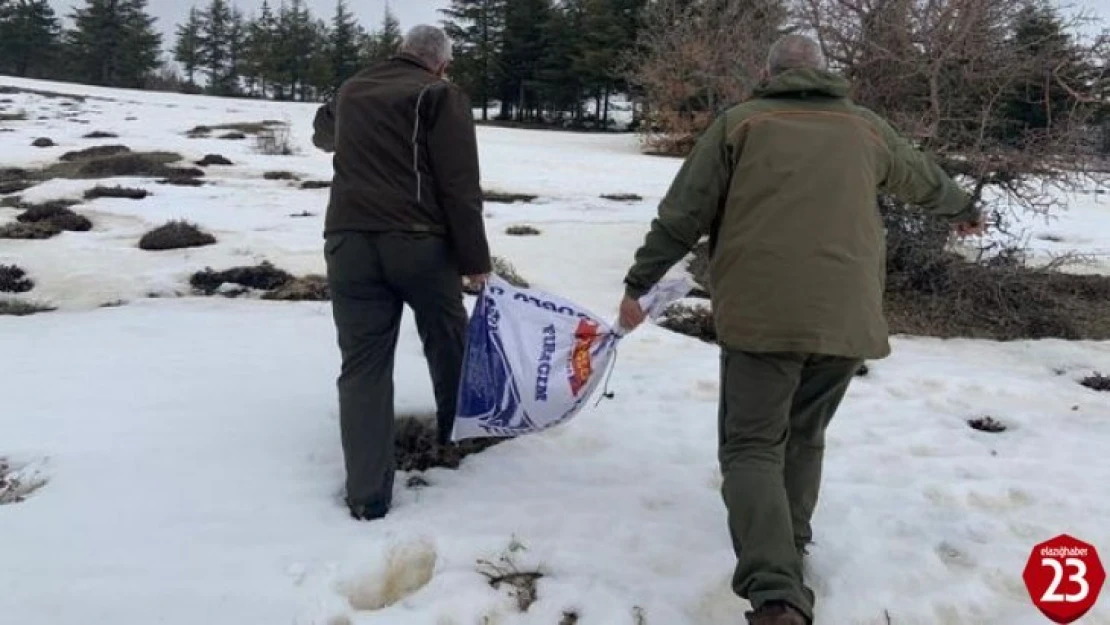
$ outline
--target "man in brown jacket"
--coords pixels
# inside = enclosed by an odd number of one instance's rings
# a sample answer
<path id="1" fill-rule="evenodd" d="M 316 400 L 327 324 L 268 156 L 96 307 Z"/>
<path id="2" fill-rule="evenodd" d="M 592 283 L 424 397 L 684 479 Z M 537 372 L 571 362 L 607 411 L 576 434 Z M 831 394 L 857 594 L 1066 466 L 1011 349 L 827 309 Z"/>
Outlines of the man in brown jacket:
<path id="1" fill-rule="evenodd" d="M 621 304 L 621 325 L 634 329 L 645 317 L 636 301 L 706 234 L 710 243 L 710 291 L 721 354 L 719 452 L 729 530 L 738 561 L 733 578 L 733 591 L 753 604 L 748 622 L 758 625 L 805 625 L 813 622 L 815 594 L 803 581 L 802 556 L 812 538 L 811 519 L 818 499 L 826 430 L 863 360 L 884 358 L 891 353 L 882 302 L 885 285 L 885 233 L 876 200 L 884 190 L 952 222 L 960 234 L 981 232 L 980 218 L 968 195 L 927 156 L 913 148 L 879 116 L 849 100 L 849 83 L 825 69 L 819 45 L 811 39 L 791 34 L 777 42 L 770 51 L 766 79 L 750 100 L 725 112 L 705 133 L 681 168 L 626 279 L 626 295 Z"/>
<path id="2" fill-rule="evenodd" d="M 338 385 L 342 442 L 345 457 L 347 503 L 355 519 L 370 520 L 385 516 L 391 507 L 394 472 L 393 364 L 404 303 L 412 308 L 432 378 L 436 402 L 439 444 L 449 444 L 465 345 L 466 315 L 463 305 L 463 278 L 479 284 L 492 269 L 484 225 L 475 124 L 467 95 L 444 78 L 452 56 L 451 43 L 442 30 L 431 26 L 417 26 L 408 33 L 395 57 L 367 69 L 343 83 L 334 99 L 316 112 L 314 142 L 319 149 L 333 153 L 334 175 L 325 223 L 325 259 L 342 362 Z"/>

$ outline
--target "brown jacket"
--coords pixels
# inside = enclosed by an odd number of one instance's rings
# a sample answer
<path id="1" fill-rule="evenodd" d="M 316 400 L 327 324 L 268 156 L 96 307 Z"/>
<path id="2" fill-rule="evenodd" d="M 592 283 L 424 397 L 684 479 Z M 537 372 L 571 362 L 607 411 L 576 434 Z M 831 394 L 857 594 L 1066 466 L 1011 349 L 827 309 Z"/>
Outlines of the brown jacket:
<path id="1" fill-rule="evenodd" d="M 342 84 L 334 99 L 319 108 L 315 117 L 313 142 L 319 149 L 333 153 L 334 175 L 325 223 L 325 235 L 341 231 L 392 231 L 425 232 L 448 237 L 455 251 L 460 274 L 469 275 L 490 272 L 491 265 L 483 218 L 483 204 L 475 126 L 469 99 L 458 87 L 436 76 L 416 57 L 402 54 L 366 69 Z"/>
<path id="2" fill-rule="evenodd" d="M 970 196 L 926 154 L 916 149 L 879 116 L 849 99 L 850 84 L 839 75 L 815 70 L 791 70 L 764 83 L 752 99 L 724 113 L 703 136 L 678 173 L 626 278 L 628 294 L 638 298 L 706 234 L 711 240 L 710 289 L 718 340 L 727 349 L 754 352 L 798 352 L 857 358 L 883 358 L 891 353 L 884 310 L 886 242 L 877 197 L 883 191 L 954 223 L 978 220 L 979 216 Z"/>

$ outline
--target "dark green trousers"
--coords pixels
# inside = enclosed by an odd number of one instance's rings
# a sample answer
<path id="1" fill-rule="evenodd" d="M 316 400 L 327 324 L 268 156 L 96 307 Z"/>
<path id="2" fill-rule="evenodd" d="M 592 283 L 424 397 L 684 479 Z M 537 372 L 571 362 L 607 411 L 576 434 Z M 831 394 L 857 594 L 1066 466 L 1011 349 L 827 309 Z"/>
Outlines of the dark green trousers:
<path id="1" fill-rule="evenodd" d="M 333 313 L 342 359 L 341 372 L 337 380 L 342 442 L 345 459 L 347 501 L 353 504 L 390 506 L 395 468 L 394 445 L 394 358 L 404 304 L 412 309 L 431 375 L 436 402 L 439 440 L 443 445 L 449 442 L 454 419 L 465 344 L 467 317 L 463 303 L 462 282 L 448 241 L 432 234 L 390 232 L 386 233 L 345 232 L 328 235 L 324 246 Z"/>
<path id="2" fill-rule="evenodd" d="M 862 361 L 804 354 L 757 354 L 724 350 L 721 359 L 721 394 L 719 418 L 719 458 L 724 479 L 722 493 L 728 512 L 728 525 L 738 562 L 733 579 L 733 590 L 756 608 L 769 601 L 787 601 L 812 620 L 815 597 L 802 576 L 802 548 L 812 540 L 811 518 L 816 507 L 821 480 L 825 433 Z"/>

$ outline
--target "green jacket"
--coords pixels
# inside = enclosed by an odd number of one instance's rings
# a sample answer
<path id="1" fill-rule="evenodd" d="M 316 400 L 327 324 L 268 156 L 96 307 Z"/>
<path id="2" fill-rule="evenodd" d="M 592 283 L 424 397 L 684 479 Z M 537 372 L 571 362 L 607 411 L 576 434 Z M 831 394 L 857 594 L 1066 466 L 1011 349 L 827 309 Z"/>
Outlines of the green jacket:
<path id="1" fill-rule="evenodd" d="M 678 173 L 625 280 L 628 296 L 641 296 L 707 234 L 710 241 L 710 290 L 718 342 L 727 349 L 756 352 L 798 352 L 875 359 L 889 356 L 888 327 L 883 313 L 886 243 L 877 197 L 881 190 L 954 222 L 979 218 L 971 198 L 926 155 L 918 151 L 877 114 L 850 101 L 848 81 L 837 75 L 819 70 L 790 70 L 767 81 L 750 100 L 723 113 L 701 138 Z"/>

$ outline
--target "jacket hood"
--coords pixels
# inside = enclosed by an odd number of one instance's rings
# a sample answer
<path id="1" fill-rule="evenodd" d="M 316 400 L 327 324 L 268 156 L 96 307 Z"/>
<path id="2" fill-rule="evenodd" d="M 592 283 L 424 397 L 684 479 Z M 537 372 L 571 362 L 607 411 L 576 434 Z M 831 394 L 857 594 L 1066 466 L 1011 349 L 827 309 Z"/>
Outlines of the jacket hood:
<path id="1" fill-rule="evenodd" d="M 754 96 L 759 97 L 773 97 L 808 94 L 839 98 L 848 97 L 851 87 L 850 83 L 842 76 L 825 70 L 809 69 L 793 69 L 774 76 L 764 82 L 755 89 Z"/>

